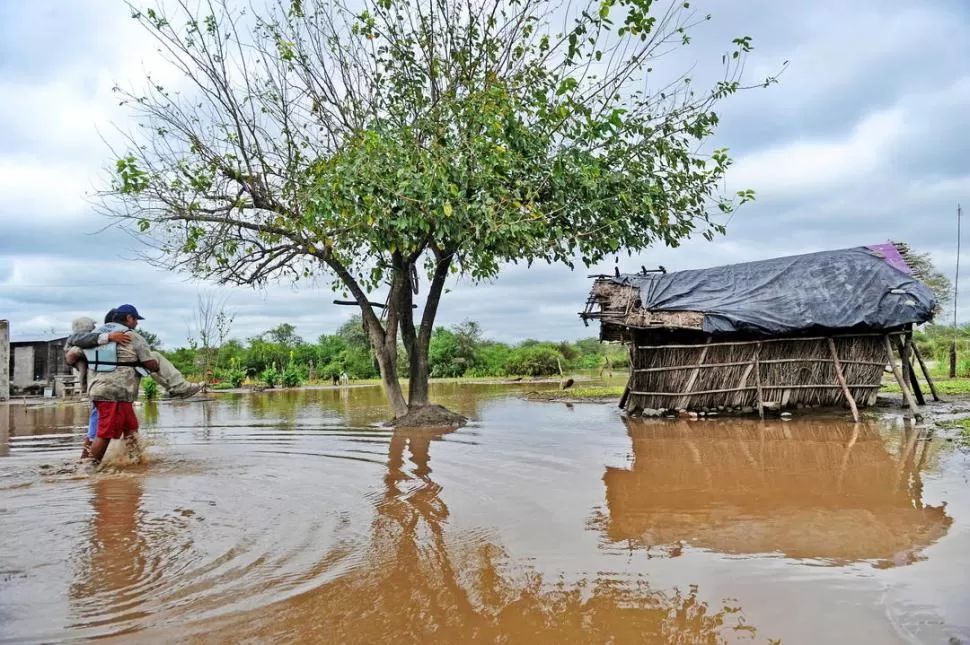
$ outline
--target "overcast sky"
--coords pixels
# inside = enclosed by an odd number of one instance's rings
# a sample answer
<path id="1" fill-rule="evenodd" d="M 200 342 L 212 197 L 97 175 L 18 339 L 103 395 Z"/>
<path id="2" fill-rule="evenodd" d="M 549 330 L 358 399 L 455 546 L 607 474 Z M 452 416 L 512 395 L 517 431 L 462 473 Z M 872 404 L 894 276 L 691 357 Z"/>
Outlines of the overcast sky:
<path id="1" fill-rule="evenodd" d="M 814 2 L 779 2 L 775 0 L 713 0 L 693 4 L 714 16 L 697 34 L 690 50 L 659 64 L 716 69 L 720 52 L 738 35 L 752 35 L 756 49 L 747 69 L 752 78 L 773 72 L 785 59 L 791 62 L 779 85 L 733 98 L 719 110 L 723 120 L 715 144 L 730 147 L 736 160 L 729 188 L 755 188 L 759 199 L 733 216 L 727 235 L 712 242 L 693 240 L 676 250 L 659 247 L 642 256 L 620 257 L 621 271 L 662 264 L 671 271 L 901 239 L 930 254 L 939 268 L 952 277 L 956 261 L 956 206 L 970 207 L 970 44 L 970 5 L 964 0 L 818 0 Z M 100 135 L 126 119 L 110 87 L 136 81 L 147 70 L 161 72 L 145 38 L 121 2 L 98 0 L 0 1 L 0 317 L 9 319 L 15 340 L 68 330 L 72 318 L 80 314 L 99 317 L 111 306 L 130 301 L 145 315 L 144 327 L 158 333 L 168 348 L 184 345 L 190 332 L 198 293 L 216 293 L 236 319 L 232 335 L 244 339 L 288 320 L 306 340 L 334 331 L 353 311 L 331 304 L 334 297 L 326 288 L 277 286 L 263 291 L 218 287 L 159 270 L 133 259 L 140 243 L 116 231 L 99 232 L 108 222 L 93 213 L 88 196 L 97 186 L 109 156 Z M 552 266 L 511 266 L 496 282 L 475 286 L 456 281 L 442 303 L 438 324 L 450 325 L 469 318 L 481 323 L 488 337 L 512 343 L 526 338 L 575 339 L 597 334 L 579 319 L 590 284 L 586 273 L 613 270 L 613 260 L 589 270 Z M 959 319 L 970 320 L 970 296 L 962 298 Z"/>

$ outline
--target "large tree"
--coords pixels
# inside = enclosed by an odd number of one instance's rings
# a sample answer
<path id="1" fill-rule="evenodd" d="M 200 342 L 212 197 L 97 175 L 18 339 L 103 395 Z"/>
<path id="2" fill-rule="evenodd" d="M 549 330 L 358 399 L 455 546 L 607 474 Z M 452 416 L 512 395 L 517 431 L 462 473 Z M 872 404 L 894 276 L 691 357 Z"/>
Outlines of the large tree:
<path id="1" fill-rule="evenodd" d="M 718 123 L 717 103 L 742 88 L 743 62 L 752 45 L 748 37 L 736 38 L 721 59 L 725 72 L 708 88 L 688 77 L 653 71 L 661 58 L 689 42 L 691 28 L 711 17 L 693 13 L 687 1 L 656 8 L 651 0 L 597 0 L 562 4 L 531 0 L 274 0 L 260 13 L 227 0 L 173 1 L 165 6 L 131 10 L 184 80 L 166 88 L 149 76 L 145 90 L 117 90 L 141 122 L 124 149 L 116 149 L 113 184 L 104 194 L 109 211 L 156 244 L 155 263 L 226 283 L 260 285 L 278 279 L 310 279 L 321 273 L 358 305 L 396 418 L 428 403 L 428 348 L 445 283 L 454 272 L 479 280 L 495 277 L 506 262 L 595 263 L 620 249 L 641 250 L 658 241 L 672 246 L 696 232 L 710 238 L 724 229 L 715 217 L 752 198 L 751 191 L 723 195 L 723 179 L 730 162 L 726 149 L 700 151 Z M 399 335 L 408 356 L 409 386 L 406 398 L 396 368 Z"/>

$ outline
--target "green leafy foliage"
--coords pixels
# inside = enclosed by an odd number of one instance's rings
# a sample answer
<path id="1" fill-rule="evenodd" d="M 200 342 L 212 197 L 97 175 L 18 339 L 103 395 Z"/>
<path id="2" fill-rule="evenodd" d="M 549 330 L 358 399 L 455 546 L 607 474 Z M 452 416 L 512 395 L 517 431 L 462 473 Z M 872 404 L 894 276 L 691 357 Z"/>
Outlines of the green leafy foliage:
<path id="1" fill-rule="evenodd" d="M 230 368 L 223 373 L 223 378 L 230 384 L 232 388 L 238 388 L 242 386 L 246 377 L 246 373 L 238 365 L 237 361 L 234 357 L 230 362 Z"/>
<path id="2" fill-rule="evenodd" d="M 141 382 L 142 391 L 146 400 L 154 400 L 158 397 L 159 391 L 159 385 L 150 377 L 144 377 Z"/>
<path id="3" fill-rule="evenodd" d="M 263 370 L 260 375 L 260 380 L 269 388 L 273 388 L 280 384 L 281 379 L 281 375 L 275 365 L 275 364 Z"/>
<path id="4" fill-rule="evenodd" d="M 439 327 L 432 335 L 431 348 L 432 372 L 435 378 L 523 376 L 550 376 L 558 374 L 560 364 L 564 370 L 600 370 L 608 365 L 622 373 L 627 363 L 626 349 L 620 345 L 602 343 L 593 337 L 572 343 L 565 341 L 557 343 L 529 339 L 514 347 L 485 338 L 477 322 L 466 321 L 448 329 Z M 328 382 L 346 372 L 351 379 L 371 379 L 378 376 L 371 349 L 357 333 L 359 322 L 359 318 L 347 322 L 337 333 L 321 335 L 315 344 L 306 342 L 288 352 L 282 346 L 263 340 L 266 334 L 257 335 L 245 345 L 235 340 L 227 341 L 228 353 L 234 354 L 216 374 L 217 379 L 239 388 L 248 375 L 256 375 L 258 379 L 268 384 L 267 375 L 275 375 L 271 384 L 295 387 L 308 381 L 311 361 L 319 381 Z M 180 348 L 165 353 L 174 364 L 187 366 L 183 373 L 192 376 L 198 374 L 199 362 L 194 357 L 201 349 Z M 258 371 L 247 366 L 263 365 Z"/>
<path id="5" fill-rule="evenodd" d="M 217 0 L 200 6 L 178 2 L 170 13 L 133 10 L 133 17 L 158 40 L 188 82 L 176 93 L 150 81 L 146 93 L 117 91 L 144 126 L 115 165 L 116 177 L 106 196 L 111 211 L 157 242 L 160 264 L 229 283 L 260 285 L 274 279 L 313 280 L 320 271 L 360 306 L 364 339 L 374 352 L 367 362 L 349 335 L 341 358 L 318 356 L 321 366 L 373 372 L 379 366 L 396 413 L 406 409 L 396 372 L 402 365 L 410 370 L 411 392 L 424 405 L 428 369 L 448 374 L 489 369 L 473 362 L 459 340 L 439 337 L 434 360 L 429 357 L 434 322 L 448 276 L 457 272 L 475 281 L 493 278 L 509 262 L 595 263 L 615 252 L 644 250 L 654 244 L 677 245 L 694 234 L 711 239 L 725 230 L 724 216 L 755 196 L 749 188 L 727 195 L 722 187 L 731 161 L 728 151 L 705 146 L 719 123 L 716 105 L 743 88 L 742 65 L 753 44 L 747 35 L 733 39 L 722 57 L 722 78 L 705 89 L 688 76 L 653 93 L 654 67 L 672 47 L 688 45 L 692 28 L 710 17 L 693 14 L 687 2 L 663 11 L 642 0 L 592 0 L 575 4 L 489 0 L 457 6 L 448 0 L 390 0 L 281 2 L 258 8 Z M 278 349 L 300 345 L 281 328 L 247 359 L 247 369 L 258 373 L 280 359 Z M 369 304 L 372 292 L 388 290 L 382 316 Z M 415 320 L 412 305 L 420 288 L 426 305 Z M 398 337 L 415 360 L 398 360 Z M 773 84 L 773 76 L 749 87 Z"/>
<path id="6" fill-rule="evenodd" d="M 506 370 L 508 374 L 534 376 L 547 376 L 559 373 L 559 367 L 564 359 L 557 349 L 546 344 L 538 344 L 514 349 L 506 362 Z"/>
<path id="7" fill-rule="evenodd" d="M 292 362 L 287 365 L 280 376 L 280 381 L 284 387 L 297 387 L 304 384 L 306 379 L 306 375 L 303 368 L 296 363 Z"/>

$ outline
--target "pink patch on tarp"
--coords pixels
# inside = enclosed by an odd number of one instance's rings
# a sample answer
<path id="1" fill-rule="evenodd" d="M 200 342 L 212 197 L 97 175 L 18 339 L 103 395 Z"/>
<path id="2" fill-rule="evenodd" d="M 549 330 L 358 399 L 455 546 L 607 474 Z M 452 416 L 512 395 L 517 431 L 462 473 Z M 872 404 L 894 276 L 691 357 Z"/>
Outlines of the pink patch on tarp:
<path id="1" fill-rule="evenodd" d="M 882 255 L 886 263 L 907 274 L 912 275 L 912 270 L 894 245 L 890 243 L 884 243 L 886 244 L 869 245 L 864 248 L 877 252 Z"/>

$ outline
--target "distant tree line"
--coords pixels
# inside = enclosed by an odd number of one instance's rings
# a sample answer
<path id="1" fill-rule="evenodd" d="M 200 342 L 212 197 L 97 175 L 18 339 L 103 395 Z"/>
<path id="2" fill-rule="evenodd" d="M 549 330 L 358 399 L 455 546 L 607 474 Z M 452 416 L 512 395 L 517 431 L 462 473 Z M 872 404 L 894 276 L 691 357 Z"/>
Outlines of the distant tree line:
<path id="1" fill-rule="evenodd" d="M 344 375 L 350 379 L 379 379 L 379 367 L 359 316 L 354 316 L 332 334 L 323 334 L 314 342 L 306 341 L 296 333 L 296 326 L 285 322 L 244 342 L 234 339 L 225 340 L 217 347 L 204 350 L 197 342 L 169 351 L 159 348 L 176 367 L 189 377 L 206 377 L 210 381 L 237 387 L 246 381 L 269 386 L 295 386 L 310 381 L 332 381 Z M 432 335 L 429 351 L 429 370 L 432 378 L 480 377 L 530 377 L 549 376 L 576 370 L 624 370 L 629 360 L 624 346 L 602 343 L 594 337 L 572 342 L 553 342 L 530 339 L 512 345 L 485 338 L 479 324 L 471 320 L 448 328 L 436 327 Z M 406 352 L 398 352 L 398 361 L 406 361 Z M 143 331 L 157 344 L 157 338 L 149 331 Z"/>

